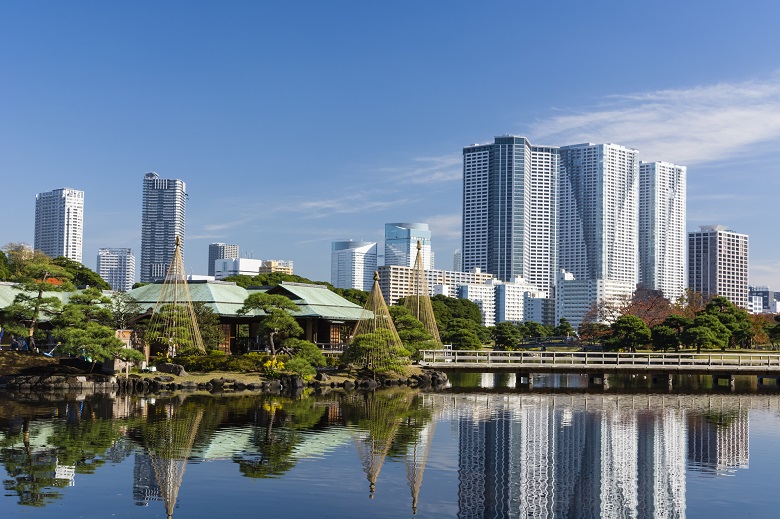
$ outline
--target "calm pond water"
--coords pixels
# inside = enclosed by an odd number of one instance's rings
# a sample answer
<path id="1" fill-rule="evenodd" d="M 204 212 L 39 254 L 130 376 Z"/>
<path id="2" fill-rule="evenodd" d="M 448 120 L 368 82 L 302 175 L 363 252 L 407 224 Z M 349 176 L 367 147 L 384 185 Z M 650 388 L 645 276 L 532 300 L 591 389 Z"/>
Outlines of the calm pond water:
<path id="1" fill-rule="evenodd" d="M 758 390 L 745 381 L 733 392 L 677 382 L 674 390 L 653 390 L 650 383 L 627 380 L 600 391 L 586 391 L 582 377 L 538 377 L 532 390 L 517 388 L 513 377 L 471 375 L 453 378 L 453 387 L 435 392 L 396 389 L 348 393 L 336 391 L 293 398 L 245 393 L 219 396 L 204 394 L 147 397 L 106 395 L 28 396 L 0 393 L 0 476 L 4 489 L 0 504 L 0 517 L 132 518 L 282 517 L 383 518 L 678 517 L 705 518 L 777 517 L 780 506 L 780 397 L 776 391 Z"/>

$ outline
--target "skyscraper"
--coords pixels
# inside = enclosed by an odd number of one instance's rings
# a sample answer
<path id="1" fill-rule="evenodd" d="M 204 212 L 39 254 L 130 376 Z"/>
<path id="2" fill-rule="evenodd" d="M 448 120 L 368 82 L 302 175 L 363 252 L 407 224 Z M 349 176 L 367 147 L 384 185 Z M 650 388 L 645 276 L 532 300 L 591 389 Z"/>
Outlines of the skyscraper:
<path id="1" fill-rule="evenodd" d="M 97 263 L 97 274 L 111 286 L 112 290 L 119 291 L 126 291 L 131 290 L 135 279 L 135 258 L 130 248 L 101 248 L 98 250 Z"/>
<path id="2" fill-rule="evenodd" d="M 700 231 L 688 232 L 688 272 L 689 288 L 710 297 L 718 295 L 723 296 L 739 307 L 747 308 L 748 300 L 748 235 L 734 232 L 721 225 L 700 226 Z"/>
<path id="3" fill-rule="evenodd" d="M 378 264 L 377 255 L 377 242 L 351 241 L 338 241 L 332 243 L 331 256 L 331 284 L 337 288 L 349 288 L 367 291 L 371 290 L 373 283 L 373 274 L 377 269 Z"/>
<path id="4" fill-rule="evenodd" d="M 661 291 L 666 298 L 672 301 L 683 295 L 686 283 L 685 277 L 686 223 L 686 167 L 664 162 L 639 162 L 639 282 L 644 288 Z"/>
<path id="5" fill-rule="evenodd" d="M 239 245 L 231 245 L 223 243 L 213 243 L 209 245 L 208 268 L 208 276 L 215 276 L 215 261 L 222 259 L 233 259 L 239 257 Z"/>
<path id="6" fill-rule="evenodd" d="M 563 274 L 559 275 L 556 290 L 556 321 L 564 317 L 577 326 L 593 305 L 603 301 L 632 296 L 639 279 L 638 254 L 639 163 L 637 150 L 613 144 L 589 144 L 567 146 L 560 148 L 561 171 L 559 181 L 558 206 L 558 267 Z M 600 315 L 595 319 L 602 320 Z"/>
<path id="7" fill-rule="evenodd" d="M 67 188 L 62 188 L 47 192 L 36 194 L 34 248 L 43 252 L 53 258 L 62 256 L 78 262 L 82 262 L 84 191 Z"/>
<path id="8" fill-rule="evenodd" d="M 638 202 L 639 174 L 637 150 L 613 144 L 579 144 L 560 148 L 562 170 L 560 185 L 558 215 L 559 221 L 558 266 L 573 274 L 576 279 L 602 279 L 636 284 L 638 280 Z"/>
<path id="9" fill-rule="evenodd" d="M 556 256 L 556 210 L 557 182 L 559 166 L 558 149 L 554 147 L 533 146 L 526 138 L 515 136 L 496 137 L 493 144 L 467 146 L 463 150 L 463 219 L 462 254 L 463 270 L 468 271 L 476 267 L 494 274 L 501 280 L 508 281 L 516 277 L 522 277 L 543 290 L 550 290 L 554 283 Z"/>
<path id="10" fill-rule="evenodd" d="M 180 237 L 182 254 L 184 250 L 186 196 L 186 185 L 182 180 L 174 179 L 161 179 L 156 172 L 145 173 L 143 184 L 141 263 L 140 281 L 147 283 L 164 279 L 174 254 L 176 236 Z"/>
<path id="11" fill-rule="evenodd" d="M 420 241 L 422 246 L 421 252 L 424 270 L 432 270 L 434 265 L 433 254 L 431 248 L 431 234 L 428 224 L 422 223 L 387 223 L 385 227 L 385 258 L 384 265 L 389 266 L 399 266 L 414 267 L 417 251 L 417 242 Z"/>

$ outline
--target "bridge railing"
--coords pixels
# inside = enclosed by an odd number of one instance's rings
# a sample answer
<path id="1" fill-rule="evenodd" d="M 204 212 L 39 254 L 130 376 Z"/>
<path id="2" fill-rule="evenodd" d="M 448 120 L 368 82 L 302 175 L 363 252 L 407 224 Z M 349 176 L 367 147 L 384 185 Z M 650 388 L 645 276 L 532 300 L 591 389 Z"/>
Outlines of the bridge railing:
<path id="1" fill-rule="evenodd" d="M 587 352 L 498 351 L 462 350 L 421 350 L 421 365 L 443 364 L 471 366 L 476 365 L 504 366 L 508 365 L 529 366 L 547 365 L 592 366 L 602 365 L 609 366 L 686 366 L 735 367 L 754 368 L 769 367 L 780 368 L 780 354 L 697 353 L 669 353 L 651 352 L 645 353 Z"/>

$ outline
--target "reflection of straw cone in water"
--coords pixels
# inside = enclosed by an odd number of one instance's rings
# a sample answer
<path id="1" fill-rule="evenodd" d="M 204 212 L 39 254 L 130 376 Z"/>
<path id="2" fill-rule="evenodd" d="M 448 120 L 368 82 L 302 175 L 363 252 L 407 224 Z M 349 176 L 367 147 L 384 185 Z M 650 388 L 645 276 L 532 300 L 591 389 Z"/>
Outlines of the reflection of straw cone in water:
<path id="1" fill-rule="evenodd" d="M 397 392 L 384 392 L 377 394 L 353 395 L 345 404 L 354 410 L 360 423 L 364 423 L 364 430 L 356 432 L 354 436 L 355 445 L 365 473 L 369 482 L 370 496 L 372 498 L 376 488 L 377 478 L 393 441 L 397 433 L 404 415 L 409 409 L 414 394 L 404 390 Z"/>
<path id="2" fill-rule="evenodd" d="M 148 449 L 156 479 L 162 496 L 168 517 L 172 516 L 175 507 L 187 462 L 205 410 L 200 407 L 195 413 L 185 413 L 181 416 L 168 417 L 159 422 L 152 424 L 152 434 L 150 438 Z"/>

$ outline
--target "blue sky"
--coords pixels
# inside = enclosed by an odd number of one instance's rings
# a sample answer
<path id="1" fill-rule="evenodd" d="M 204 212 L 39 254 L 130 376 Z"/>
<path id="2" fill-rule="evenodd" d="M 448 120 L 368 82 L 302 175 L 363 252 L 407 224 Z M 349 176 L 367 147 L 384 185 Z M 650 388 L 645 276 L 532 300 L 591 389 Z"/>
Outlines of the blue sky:
<path id="1" fill-rule="evenodd" d="M 67 186 L 85 191 L 84 263 L 93 269 L 99 247 L 131 247 L 140 258 L 141 179 L 147 170 L 186 181 L 188 194 L 185 259 L 189 272 L 205 273 L 208 243 L 236 243 L 253 258 L 294 260 L 296 274 L 329 281 L 331 241 L 349 239 L 382 241 L 385 222 L 430 222 L 437 268 L 452 268 L 452 251 L 460 245 L 461 147 L 507 133 L 525 135 L 535 144 L 563 145 L 584 142 L 612 142 L 639 149 L 641 160 L 663 160 L 688 165 L 688 230 L 716 223 L 750 235 L 750 282 L 780 290 L 780 248 L 776 238 L 780 151 L 780 3 L 774 2 L 628 2 L 364 2 L 1 2 L 0 6 L 0 162 L 3 214 L 0 243 L 33 241 L 35 193 Z"/>

